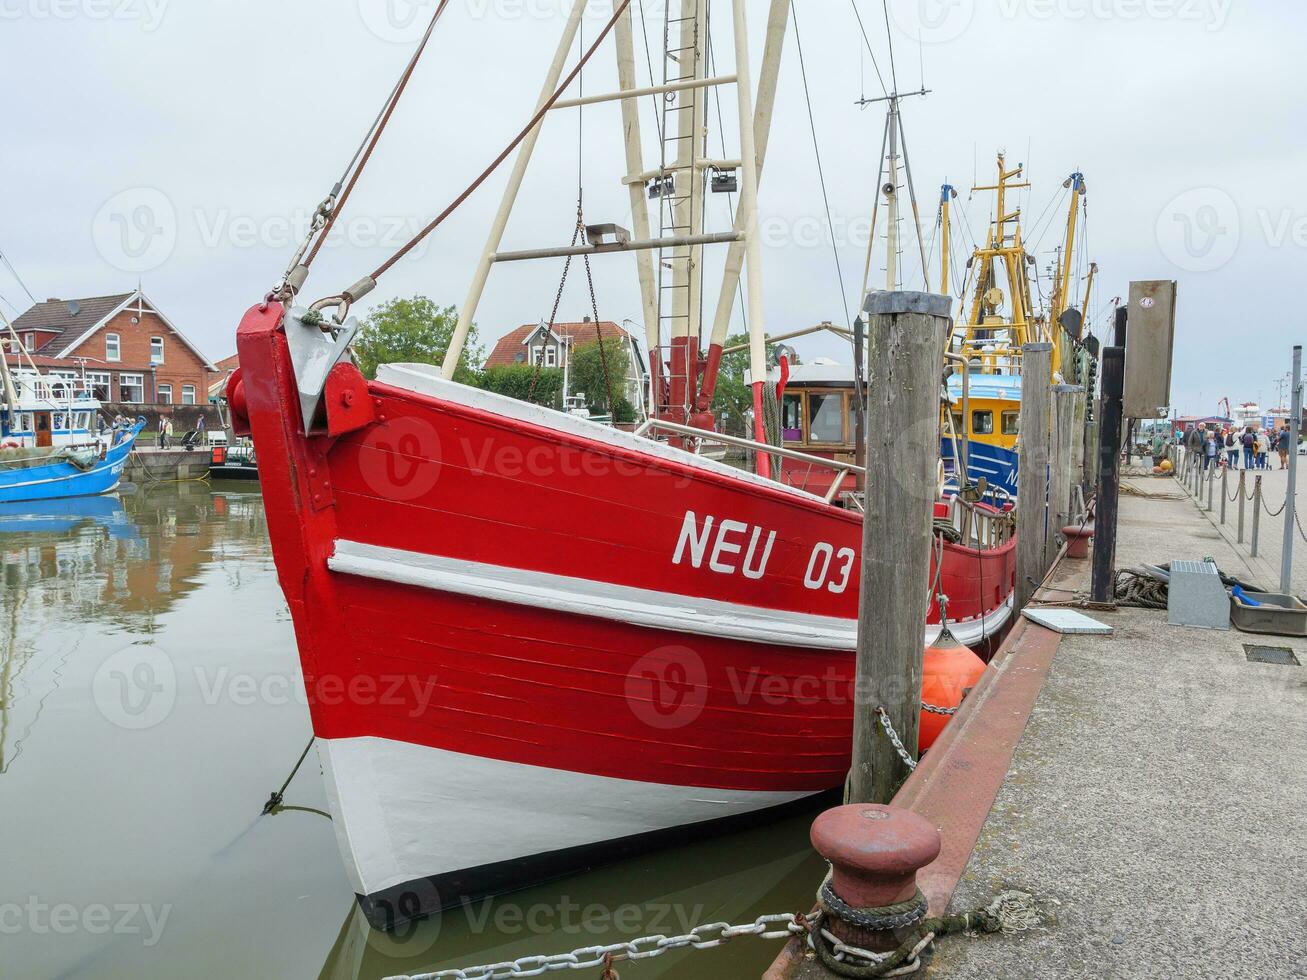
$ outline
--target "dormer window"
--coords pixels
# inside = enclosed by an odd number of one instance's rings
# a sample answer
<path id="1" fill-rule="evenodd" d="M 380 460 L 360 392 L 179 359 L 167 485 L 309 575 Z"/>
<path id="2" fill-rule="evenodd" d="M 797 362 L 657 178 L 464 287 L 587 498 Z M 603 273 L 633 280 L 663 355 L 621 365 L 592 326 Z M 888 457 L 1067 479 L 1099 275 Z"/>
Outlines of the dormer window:
<path id="1" fill-rule="evenodd" d="M 36 334 L 29 332 L 24 335 L 24 346 L 29 353 L 36 351 Z"/>
<path id="2" fill-rule="evenodd" d="M 117 362 L 121 360 L 120 336 L 116 333 L 107 333 L 105 339 L 105 356 L 107 361 L 113 362 Z"/>

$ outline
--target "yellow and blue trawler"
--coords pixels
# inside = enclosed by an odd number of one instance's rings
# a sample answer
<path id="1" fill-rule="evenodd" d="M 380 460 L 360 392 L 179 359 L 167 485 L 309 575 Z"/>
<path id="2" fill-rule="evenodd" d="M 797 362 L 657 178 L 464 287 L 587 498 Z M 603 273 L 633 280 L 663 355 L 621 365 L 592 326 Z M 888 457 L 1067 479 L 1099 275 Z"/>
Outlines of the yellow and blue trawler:
<path id="1" fill-rule="evenodd" d="M 997 158 L 998 181 L 995 185 L 973 187 L 973 191 L 994 191 L 997 203 L 983 245 L 975 245 L 958 292 L 961 306 L 948 360 L 957 368 L 947 379 L 949 405 L 942 418 L 942 452 L 947 474 L 946 493 L 956 493 L 963 487 L 977 487 L 983 478 L 986 496 L 999 501 L 1017 496 L 1019 421 L 1023 379 L 1020 349 L 1029 342 L 1053 343 L 1053 382 L 1086 384 L 1087 413 L 1092 408 L 1093 342 L 1082 342 L 1083 314 L 1071 305 L 1077 221 L 1086 194 L 1083 174 L 1073 173 L 1063 185 L 1070 193 L 1065 238 L 1054 265 L 1051 295 L 1046 310 L 1038 310 L 1031 290 L 1031 271 L 1037 276 L 1036 262 L 1023 237 L 1020 207 L 1009 210 L 1008 193 L 1031 185 L 1022 180 L 1024 165 L 1009 169 L 1001 152 Z M 940 205 L 942 284 L 950 284 L 950 204 L 957 192 L 947 183 L 942 189 Z M 1096 267 L 1090 263 L 1082 309 L 1087 309 Z"/>

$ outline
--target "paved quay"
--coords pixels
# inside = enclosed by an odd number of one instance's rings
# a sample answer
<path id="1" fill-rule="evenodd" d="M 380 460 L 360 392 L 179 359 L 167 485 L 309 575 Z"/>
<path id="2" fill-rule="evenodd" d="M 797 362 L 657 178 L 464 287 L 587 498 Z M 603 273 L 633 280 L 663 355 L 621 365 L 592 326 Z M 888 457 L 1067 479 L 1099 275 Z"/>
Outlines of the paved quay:
<path id="1" fill-rule="evenodd" d="M 1057 647 L 974 849 L 957 860 L 960 876 L 928 869 L 919 880 L 936 914 L 957 878 L 949 912 L 984 907 L 1000 891 L 1014 888 L 1033 895 L 1042 922 L 1032 931 L 1011 935 L 946 937 L 936 944 L 920 975 L 951 978 L 1032 977 L 1307 977 L 1307 667 L 1249 663 L 1243 644 L 1286 646 L 1307 666 L 1307 640 L 1167 626 L 1165 611 L 1127 608 L 1090 614 L 1114 627 L 1112 636 L 1064 636 L 1059 643 L 1040 627 L 1027 627 L 1008 662 L 1017 664 L 1035 638 Z M 1174 479 L 1135 478 L 1121 496 L 1118 567 L 1210 556 L 1229 574 L 1271 580 L 1262 566 L 1207 520 Z M 990 796 L 953 791 L 924 808 L 910 781 L 895 803 L 912 807 L 942 827 L 947 853 L 952 824 L 966 824 L 954 811 L 983 810 Z M 1045 597 L 1062 599 L 1088 587 L 1089 562 L 1063 560 Z M 955 753 L 987 748 L 975 725 L 963 728 L 932 776 L 969 765 Z M 805 978 L 830 976 L 812 962 L 800 962 L 792 949 L 788 966 L 769 975 Z M 1271 562 L 1278 569 L 1278 539 Z"/>

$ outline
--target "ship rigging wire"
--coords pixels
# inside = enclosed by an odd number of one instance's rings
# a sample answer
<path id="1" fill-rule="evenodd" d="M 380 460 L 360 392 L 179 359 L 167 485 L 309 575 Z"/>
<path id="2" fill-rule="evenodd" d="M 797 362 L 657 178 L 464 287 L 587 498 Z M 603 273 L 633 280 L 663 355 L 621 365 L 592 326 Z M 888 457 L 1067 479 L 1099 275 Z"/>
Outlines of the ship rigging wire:
<path id="1" fill-rule="evenodd" d="M 620 0 L 611 16 L 580 60 L 547 100 L 541 105 L 525 126 L 496 157 L 454 200 L 411 239 L 371 273 L 370 280 L 377 280 L 405 257 L 434 231 L 484 183 L 528 136 L 553 108 L 606 38 L 629 7 L 631 0 Z"/>
<path id="2" fill-rule="evenodd" d="M 872 64 L 882 88 L 883 93 L 887 98 L 890 94 L 890 89 L 885 85 L 885 80 L 872 48 L 864 23 L 857 5 L 857 0 L 849 0 L 858 23 L 866 51 L 871 60 Z"/>
<path id="3" fill-rule="evenodd" d="M 0 260 L 9 271 L 15 280 L 27 295 L 34 305 L 38 304 L 38 301 L 3 251 L 0 251 Z M 8 304 L 16 310 L 13 304 Z M 8 303 L 8 299 L 4 302 Z"/>
<path id="4" fill-rule="evenodd" d="M 328 237 L 382 136 L 433 34 L 437 23 L 448 5 L 449 0 L 441 0 L 423 36 L 387 100 L 327 199 L 332 205 L 327 213 L 325 224 L 302 263 L 306 269 L 312 264 Z"/>
<path id="5" fill-rule="evenodd" d="M 790 8 L 791 18 L 794 25 L 796 47 L 798 52 L 800 69 L 811 132 L 816 165 L 828 228 L 831 238 L 832 253 L 838 279 L 841 300 L 844 310 L 846 327 L 852 329 L 847 296 L 847 290 L 834 231 L 832 215 L 825 177 L 806 69 L 806 65 L 797 16 L 797 3 L 791 3 Z"/>

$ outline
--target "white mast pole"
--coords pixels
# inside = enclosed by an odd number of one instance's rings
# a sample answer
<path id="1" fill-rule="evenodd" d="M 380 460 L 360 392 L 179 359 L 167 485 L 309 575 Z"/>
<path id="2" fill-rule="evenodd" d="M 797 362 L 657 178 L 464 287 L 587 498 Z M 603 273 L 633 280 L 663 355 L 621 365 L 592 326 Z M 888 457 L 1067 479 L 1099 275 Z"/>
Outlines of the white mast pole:
<path id="1" fill-rule="evenodd" d="M 652 252 L 642 250 L 635 253 L 645 324 L 647 348 L 650 358 L 656 356 L 660 341 L 659 320 Z M 630 6 L 627 7 L 615 26 L 615 41 L 617 53 L 619 85 L 621 92 L 637 88 L 636 67 Z M 643 154 L 638 101 L 628 98 L 621 101 L 628 181 L 643 172 Z M 632 180 L 628 186 L 633 234 L 637 240 L 647 241 L 653 238 L 645 193 L 645 183 Z"/>
<path id="2" fill-rule="evenodd" d="M 442 366 L 442 377 L 450 380 L 455 372 L 493 264 L 493 256 L 500 246 L 507 222 L 524 179 L 527 167 L 544 123 L 543 116 L 521 145 L 472 282 Z M 575 0 L 536 106 L 536 112 L 547 103 L 559 84 L 567 57 L 575 40 L 588 0 Z"/>
<path id="3" fill-rule="evenodd" d="M 758 92 L 753 122 L 753 128 L 757 159 L 757 179 L 760 180 L 766 157 L 778 85 L 779 69 L 790 12 L 791 0 L 772 0 L 763 52 Z M 732 243 L 729 247 L 709 344 L 720 348 L 727 339 L 731 314 L 744 263 L 746 241 L 742 239 Z M 745 212 L 742 206 L 737 212 L 734 231 L 744 234 Z"/>
<path id="4" fill-rule="evenodd" d="M 733 0 L 733 19 L 742 166 L 741 171 L 743 183 L 740 203 L 747 258 L 746 297 L 750 338 L 750 366 L 753 392 L 755 440 L 766 442 L 763 412 L 763 398 L 766 375 L 765 333 L 761 287 L 761 254 L 757 216 L 758 171 L 756 143 L 752 121 L 754 116 L 745 0 Z M 760 475 L 770 477 L 770 456 L 758 454 L 757 467 Z"/>
<path id="5" fill-rule="evenodd" d="M 886 290 L 893 291 L 897 289 L 898 281 L 899 220 L 897 194 L 898 186 L 898 138 L 899 134 L 897 97 L 891 97 L 889 105 L 888 139 L 889 145 L 888 177 L 885 187 L 887 202 L 887 261 Z"/>

